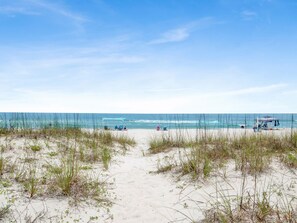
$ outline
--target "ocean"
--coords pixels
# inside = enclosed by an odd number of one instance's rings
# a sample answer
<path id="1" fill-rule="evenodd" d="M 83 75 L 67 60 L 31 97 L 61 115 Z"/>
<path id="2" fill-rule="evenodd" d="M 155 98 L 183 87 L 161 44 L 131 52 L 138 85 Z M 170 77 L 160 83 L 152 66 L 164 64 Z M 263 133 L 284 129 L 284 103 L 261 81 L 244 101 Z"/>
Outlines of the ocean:
<path id="1" fill-rule="evenodd" d="M 68 128 L 66 127 L 92 128 L 102 128 L 105 126 L 112 128 L 122 125 L 127 127 L 127 129 L 153 129 L 160 125 L 161 128 L 165 127 L 169 129 L 184 128 L 202 128 L 207 129 L 230 128 L 240 128 L 243 126 L 246 128 L 252 128 L 255 123 L 255 119 L 270 116 L 279 119 L 279 128 L 297 128 L 297 114 L 217 114 L 137 114 L 105 113 L 41 113 L 0 113 L 0 128 L 34 128 L 55 127 Z"/>

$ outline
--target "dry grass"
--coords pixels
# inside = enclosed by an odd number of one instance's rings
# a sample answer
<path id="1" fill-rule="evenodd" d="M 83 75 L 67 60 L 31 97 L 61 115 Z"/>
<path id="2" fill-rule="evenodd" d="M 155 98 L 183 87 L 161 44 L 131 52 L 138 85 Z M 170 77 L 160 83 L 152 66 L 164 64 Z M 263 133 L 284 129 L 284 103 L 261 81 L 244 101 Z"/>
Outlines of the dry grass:
<path id="1" fill-rule="evenodd" d="M 176 138 L 170 135 L 162 135 L 162 137 L 157 137 L 151 138 L 150 142 L 149 143 L 150 147 L 149 150 L 151 154 L 156 154 L 161 152 L 165 152 L 171 149 L 172 148 L 184 148 L 188 146 L 189 144 L 186 139 L 182 137 L 180 138 Z"/>
<path id="2" fill-rule="evenodd" d="M 89 202 L 93 201 L 96 205 L 109 205 L 110 203 L 107 193 L 106 183 L 99 178 L 101 172 L 108 168 L 113 157 L 117 151 L 116 147 L 127 150 L 129 146 L 135 146 L 135 141 L 126 136 L 118 136 L 106 131 L 86 131 L 76 128 L 61 129 L 57 128 L 46 128 L 44 129 L 0 129 L 1 146 L 0 163 L 0 178 L 1 182 L 6 182 L 7 188 L 13 185 L 19 185 L 23 190 L 23 196 L 31 199 L 40 198 L 45 199 L 49 197 L 64 197 L 71 198 L 73 204 L 77 204 L 77 202 Z M 10 154 L 12 153 L 18 153 L 20 157 L 8 162 L 3 154 Z M 8 211 L 9 207 L 1 208 L 1 218 Z M 94 176 L 93 167 L 94 165 L 101 167 Z M 89 168 L 82 168 L 87 166 Z"/>
<path id="3" fill-rule="evenodd" d="M 176 168 L 183 174 L 191 174 L 195 178 L 202 176 L 206 177 L 210 175 L 211 172 L 223 166 L 231 160 L 235 160 L 235 169 L 240 170 L 243 174 L 247 173 L 253 175 L 262 173 L 268 170 L 273 158 L 277 158 L 289 167 L 293 168 L 297 168 L 297 161 L 296 150 L 297 152 L 296 142 L 297 134 L 280 136 L 264 134 L 244 135 L 236 137 L 227 135 L 214 137 L 208 136 L 192 140 L 188 140 L 187 137 L 181 138 L 183 137 L 176 138 L 168 136 L 163 136 L 160 138 L 152 138 L 150 142 L 150 153 L 154 154 L 157 153 L 170 151 L 173 148 L 184 148 L 178 151 L 180 153 L 178 161 L 172 160 L 172 165 L 178 163 Z M 163 172 L 173 168 L 166 168 L 159 172 Z"/>
<path id="4" fill-rule="evenodd" d="M 243 222 L 247 223 L 258 222 L 280 222 L 297 223 L 296 195 L 288 193 L 291 189 L 286 188 L 282 185 L 269 185 L 272 187 L 263 187 L 263 185 L 257 185 L 257 180 L 258 176 L 266 176 L 261 174 L 269 170 L 271 163 L 275 160 L 281 162 L 289 168 L 297 168 L 297 133 L 283 135 L 261 134 L 242 135 L 238 136 L 218 135 L 216 137 L 203 135 L 192 140 L 181 139 L 183 137 L 178 137 L 178 142 L 174 139 L 170 137 L 162 138 L 153 138 L 150 143 L 151 153 L 156 153 L 172 151 L 178 152 L 178 156 L 164 156 L 163 161 L 164 165 L 159 164 L 157 173 L 162 173 L 170 171 L 184 175 L 191 175 L 192 179 L 205 178 L 211 176 L 213 172 L 216 175 L 225 164 L 235 164 L 234 169 L 241 171 L 243 181 L 241 194 L 230 195 L 223 189 L 217 189 L 214 195 L 210 195 L 209 201 L 211 205 L 210 209 L 205 210 L 204 219 L 199 222 L 206 223 L 212 223 L 231 222 L 236 223 Z M 253 189 L 247 189 L 245 183 L 247 176 L 252 177 L 254 184 Z M 198 222 L 185 214 L 183 215 L 190 221 L 188 222 Z M 223 179 L 228 179 L 228 176 L 222 175 Z M 178 146 L 180 149 L 173 149 Z"/>
<path id="5" fill-rule="evenodd" d="M 284 188 L 281 184 L 280 186 L 270 185 L 263 190 L 263 188 L 258 188 L 258 185 L 255 186 L 255 191 L 247 191 L 245 188 L 243 193 L 231 196 L 224 192 L 224 190 L 217 191 L 216 198 L 211 198 L 210 202 L 212 207 L 204 212 L 205 218 L 199 222 L 204 223 L 232 222 L 237 223 L 241 222 L 245 223 L 262 222 L 272 223 L 277 222 L 296 223 L 297 221 L 296 196 L 286 193 Z"/>

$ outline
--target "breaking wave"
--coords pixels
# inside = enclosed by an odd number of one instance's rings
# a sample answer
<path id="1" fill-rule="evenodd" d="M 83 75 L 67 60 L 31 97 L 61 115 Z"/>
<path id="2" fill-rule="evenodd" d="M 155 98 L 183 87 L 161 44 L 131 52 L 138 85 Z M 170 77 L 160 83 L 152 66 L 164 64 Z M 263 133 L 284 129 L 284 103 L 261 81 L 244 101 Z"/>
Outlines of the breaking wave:
<path id="1" fill-rule="evenodd" d="M 216 120 L 212 121 L 195 120 L 134 120 L 129 122 L 140 123 L 147 123 L 164 124 L 197 124 L 202 123 L 213 124 L 217 124 L 220 122 Z"/>

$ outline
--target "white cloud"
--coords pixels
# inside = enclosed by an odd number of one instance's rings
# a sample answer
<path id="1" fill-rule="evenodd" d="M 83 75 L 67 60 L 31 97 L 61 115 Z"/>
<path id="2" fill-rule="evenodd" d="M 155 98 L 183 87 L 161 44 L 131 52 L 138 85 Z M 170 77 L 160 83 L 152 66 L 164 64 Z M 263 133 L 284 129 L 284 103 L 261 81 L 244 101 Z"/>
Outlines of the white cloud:
<path id="1" fill-rule="evenodd" d="M 165 93 L 167 92 L 171 93 L 175 92 L 179 92 L 187 94 L 195 94 L 199 96 L 200 97 L 210 97 L 231 96 L 231 97 L 236 96 L 248 95 L 257 94 L 261 94 L 279 90 L 284 88 L 289 85 L 285 84 L 271 84 L 273 85 L 263 86 L 259 86 L 246 88 L 233 90 L 226 91 L 210 92 L 197 92 L 197 90 L 193 88 L 179 88 L 153 89 L 145 90 L 148 92 L 157 92 L 155 93 L 161 92 Z M 296 93 L 297 91 L 293 91 Z"/>
<path id="2" fill-rule="evenodd" d="M 4 4 L 0 8 L 0 13 L 2 14 L 6 14 L 10 16 L 14 16 L 18 14 L 29 15 L 40 15 L 44 14 L 44 10 L 57 15 L 64 17 L 73 21 L 78 24 L 85 23 L 83 22 L 89 21 L 88 19 L 66 8 L 64 5 L 50 2 L 51 1 L 43 0 L 17 0 Z"/>
<path id="3" fill-rule="evenodd" d="M 39 93 L 33 94 L 28 91 L 40 92 L 42 88 L 44 92 L 39 94 L 44 96 L 46 102 L 49 97 L 63 98 L 66 93 L 66 99 L 70 100 L 72 93 L 78 92 L 83 93 L 85 90 L 91 94 L 95 94 L 107 91 L 112 88 L 116 91 L 122 90 L 127 87 L 133 89 L 136 87 L 130 84 L 133 75 L 136 76 L 133 72 L 133 68 L 146 61 L 146 58 L 140 55 L 131 54 L 120 47 L 114 47 L 123 44 L 112 40 L 112 43 L 104 42 L 95 45 L 91 44 L 83 47 L 63 47 L 57 46 L 55 47 L 13 48 L 6 47 L 3 51 L 7 54 L 0 56 L 0 101 L 3 108 L 12 111 L 17 107 L 21 105 L 23 101 L 27 101 L 19 108 L 28 109 L 35 108 L 38 110 L 43 109 L 41 106 L 43 102 L 34 103 L 35 98 L 38 98 Z M 77 104 L 75 109 L 79 109 L 79 102 L 73 99 Z M 76 95 L 77 100 L 86 100 Z M 5 108 L 4 101 L 10 105 Z M 54 92 L 59 92 L 60 96 Z M 68 102 L 64 102 L 66 107 Z M 59 106 L 54 108 L 59 110 Z M 53 102 L 48 101 L 49 105 Z M 91 103 L 87 106 L 92 107 Z M 92 100 L 96 100 L 94 96 Z"/>
<path id="4" fill-rule="evenodd" d="M 146 89 L 145 92 L 159 93 L 174 92 L 182 92 L 192 90 L 194 89 L 188 88 L 157 88 L 155 89 Z"/>
<path id="5" fill-rule="evenodd" d="M 105 56 L 97 56 L 89 57 L 85 56 L 67 57 L 68 56 L 62 57 L 52 58 L 52 57 L 40 59 L 25 60 L 22 64 L 23 68 L 30 69 L 34 69 L 57 68 L 72 65 L 76 67 L 83 66 L 98 66 L 108 64 L 131 64 L 140 63 L 144 61 L 145 60 L 143 57 L 139 56 L 131 56 L 125 55 L 127 56 L 119 55 L 107 55 Z"/>
<path id="6" fill-rule="evenodd" d="M 274 85 L 263 86 L 253 87 L 242 89 L 230 91 L 222 92 L 221 92 L 217 95 L 231 95 L 235 96 L 240 95 L 251 94 L 264 93 L 269 92 L 283 88 L 287 86 L 287 84 L 272 84 Z"/>
<path id="7" fill-rule="evenodd" d="M 253 20 L 257 15 L 257 13 L 253 11 L 245 10 L 241 12 L 241 17 L 245 20 Z"/>
<path id="8" fill-rule="evenodd" d="M 179 42 L 184 40 L 188 38 L 190 34 L 190 30 L 187 28 L 180 28 L 176 29 L 170 30 L 162 34 L 161 38 L 150 41 L 149 44 L 157 44 L 173 42 Z"/>
<path id="9" fill-rule="evenodd" d="M 17 14 L 30 15 L 40 15 L 40 13 L 38 12 L 33 11 L 25 7 L 6 6 L 2 6 L 1 8 L 0 6 L 0 13 L 2 14 L 13 15 Z"/>
<path id="10" fill-rule="evenodd" d="M 0 50 L 6 51 L 6 55 L 1 57 L 0 58 L 0 74 L 11 73 L 19 73 L 28 72 L 32 74 L 38 70 L 53 69 L 59 69 L 65 67 L 71 67 L 75 68 L 100 66 L 104 65 L 131 64 L 143 63 L 146 59 L 144 56 L 131 54 L 125 51 L 124 43 L 117 43 L 116 40 L 112 43 L 104 42 L 98 45 L 90 45 L 79 47 L 74 46 L 72 47 L 64 47 L 62 46 L 56 47 L 47 46 L 31 48 L 17 48 L 2 47 Z"/>
<path id="11" fill-rule="evenodd" d="M 211 17 L 206 17 L 201 19 L 200 19 L 187 24 L 181 27 L 174 29 L 169 30 L 161 34 L 160 38 L 155 39 L 149 42 L 148 44 L 160 44 L 174 42 L 178 42 L 186 40 L 190 35 L 193 32 L 197 29 L 220 23 L 213 18 Z"/>
<path id="12" fill-rule="evenodd" d="M 44 0 L 26 0 L 29 2 L 34 6 L 37 7 L 42 8 L 51 12 L 67 18 L 77 22 L 82 23 L 88 21 L 86 18 L 78 14 L 67 9 L 61 5 L 54 4 Z"/>
<path id="13" fill-rule="evenodd" d="M 158 94 L 143 94 L 142 90 L 128 89 L 123 89 L 126 91 L 117 90 L 113 89 L 109 91 L 96 90 L 92 89 L 82 92 L 72 92 L 60 90 L 41 90 L 15 89 L 14 91 L 19 96 L 1 101 L 1 111 L 30 112 L 91 112 L 96 113 L 100 112 L 107 113 L 113 112 L 134 113 L 204 113 L 245 112 L 285 112 L 284 108 L 287 109 L 286 102 L 278 101 L 276 104 L 274 100 L 262 100 L 271 92 L 277 93 L 287 85 L 283 84 L 276 84 L 262 87 L 254 87 L 230 91 L 223 91 L 214 93 L 210 92 L 202 93 L 191 89 L 183 94 L 176 94 L 173 90 L 168 94 L 161 92 Z M 241 97 L 245 95 L 251 97 Z M 251 94 L 258 94 L 253 96 Z"/>
<path id="14" fill-rule="evenodd" d="M 285 91 L 281 94 L 283 95 L 288 96 L 297 96 L 297 90 L 290 90 L 289 91 Z"/>

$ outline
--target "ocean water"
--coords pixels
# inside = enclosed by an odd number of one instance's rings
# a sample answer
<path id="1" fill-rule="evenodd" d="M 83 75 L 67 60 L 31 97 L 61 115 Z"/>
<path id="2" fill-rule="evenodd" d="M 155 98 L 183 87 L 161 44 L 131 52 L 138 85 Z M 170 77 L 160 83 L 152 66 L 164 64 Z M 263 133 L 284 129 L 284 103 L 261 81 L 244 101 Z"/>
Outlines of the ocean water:
<path id="1" fill-rule="evenodd" d="M 252 128 L 255 123 L 255 119 L 267 116 L 278 118 L 280 122 L 279 128 L 297 128 L 297 114 L 119 114 L 87 113 L 89 114 L 81 113 L 0 113 L 0 128 L 32 128 L 55 127 L 67 128 L 68 127 L 93 128 L 102 128 L 107 125 L 110 128 L 121 125 L 125 126 L 129 129 L 153 129 L 157 126 L 166 127 L 169 129 L 184 128 L 203 128 L 207 129 L 228 128 L 239 128 L 243 125 L 247 128 Z"/>

